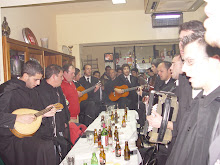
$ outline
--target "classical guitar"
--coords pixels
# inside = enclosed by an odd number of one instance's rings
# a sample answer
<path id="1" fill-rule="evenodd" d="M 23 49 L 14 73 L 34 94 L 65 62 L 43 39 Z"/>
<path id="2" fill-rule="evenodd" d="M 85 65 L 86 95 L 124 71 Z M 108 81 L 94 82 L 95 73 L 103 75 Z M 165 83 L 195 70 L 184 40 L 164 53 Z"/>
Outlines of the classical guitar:
<path id="1" fill-rule="evenodd" d="M 96 85 L 101 85 L 101 84 L 100 80 L 98 83 L 91 87 L 87 89 L 86 90 L 83 86 L 79 86 L 77 89 L 77 91 L 78 91 L 82 92 L 82 96 L 80 97 L 79 98 L 79 104 L 82 100 L 83 101 L 88 99 L 88 94 L 87 93 L 95 89 Z"/>
<path id="2" fill-rule="evenodd" d="M 129 91 L 132 91 L 138 89 L 139 87 L 143 87 L 142 86 L 138 86 L 129 88 L 128 87 L 127 85 L 123 85 L 121 86 L 116 86 L 115 88 L 119 89 L 123 89 L 124 93 L 120 94 L 116 92 L 111 92 L 109 95 L 109 99 L 112 101 L 116 101 L 120 98 L 123 97 L 127 97 L 129 95 Z"/>
<path id="3" fill-rule="evenodd" d="M 10 130 L 16 137 L 21 138 L 33 136 L 34 134 L 39 128 L 41 124 L 42 120 L 42 115 L 48 112 L 54 107 L 58 110 L 59 110 L 63 109 L 63 105 L 59 103 L 57 103 L 53 105 L 53 106 L 40 111 L 35 110 L 31 109 L 28 109 L 24 108 L 18 109 L 12 112 L 12 114 L 22 115 L 23 114 L 34 114 L 36 116 L 36 120 L 34 121 L 30 124 L 26 124 L 18 122 L 15 122 L 14 127 L 14 129 L 10 129 Z"/>

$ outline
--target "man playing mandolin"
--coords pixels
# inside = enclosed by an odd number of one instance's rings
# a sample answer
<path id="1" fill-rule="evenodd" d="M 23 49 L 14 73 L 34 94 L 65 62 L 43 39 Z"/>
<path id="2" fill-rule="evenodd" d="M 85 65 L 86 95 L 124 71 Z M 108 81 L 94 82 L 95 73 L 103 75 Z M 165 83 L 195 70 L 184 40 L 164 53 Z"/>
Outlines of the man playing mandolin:
<path id="1" fill-rule="evenodd" d="M 20 115 L 10 114 L 15 110 L 21 108 L 27 108 L 32 109 L 39 110 L 43 109 L 40 103 L 38 94 L 35 88 L 39 84 L 43 74 L 43 70 L 39 63 L 34 61 L 27 61 L 24 65 L 22 69 L 21 79 L 13 79 L 8 81 L 0 86 L 3 92 L 1 93 L 0 102 L 1 106 L 0 113 L 0 156 L 5 164 L 10 165 L 28 165 L 32 164 L 41 165 L 55 165 L 55 154 L 53 142 L 52 140 L 42 139 L 41 136 L 40 131 L 38 131 L 31 137 L 18 138 L 9 130 L 14 128 L 16 122 L 31 124 L 37 118 L 32 114 L 28 114 Z M 57 109 L 53 108 L 51 110 L 43 115 L 43 117 L 50 117 L 55 115 Z"/>

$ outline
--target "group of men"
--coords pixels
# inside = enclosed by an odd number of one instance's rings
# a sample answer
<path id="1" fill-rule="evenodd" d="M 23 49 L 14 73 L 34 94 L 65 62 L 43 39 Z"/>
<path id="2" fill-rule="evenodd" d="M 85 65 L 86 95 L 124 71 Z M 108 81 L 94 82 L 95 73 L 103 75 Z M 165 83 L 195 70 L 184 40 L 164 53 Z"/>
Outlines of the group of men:
<path id="1" fill-rule="evenodd" d="M 205 29 L 203 26 L 202 22 L 194 21 L 186 22 L 180 26 L 179 35 L 180 42 L 179 46 L 180 50 L 180 56 L 174 57 L 171 68 L 172 77 L 178 79 L 176 86 L 175 92 L 178 98 L 179 106 L 179 110 L 176 122 L 168 122 L 168 129 L 172 129 L 173 138 L 171 142 L 168 146 L 168 150 L 164 152 L 159 149 L 158 160 L 158 164 L 175 165 L 195 165 L 220 164 L 220 151 L 219 147 L 220 143 L 219 129 L 220 123 L 220 53 L 220 40 L 219 29 L 220 25 L 217 19 L 220 17 L 220 13 L 217 6 L 220 5 L 220 1 L 214 0 L 207 0 L 207 6 L 204 8 L 208 18 L 204 23 Z M 150 125 L 157 128 L 160 128 L 162 117 L 157 113 L 153 111 L 154 115 L 148 116 L 147 119 Z M 178 65 L 180 76 L 177 75 L 177 69 L 173 69 Z M 155 70 L 153 66 L 151 70 Z M 181 74 L 182 71 L 185 74 Z M 159 73 L 157 74 L 161 77 Z"/>
<path id="2" fill-rule="evenodd" d="M 159 128 L 161 123 L 162 117 L 156 112 L 152 115 L 146 117 L 145 110 L 145 106 L 141 100 L 148 94 L 144 92 L 132 90 L 127 97 L 121 97 L 116 101 L 111 101 L 108 97 L 110 93 L 116 93 L 123 94 L 125 91 L 119 87 L 125 85 L 129 88 L 140 86 L 138 79 L 135 75 L 137 71 L 133 70 L 135 76 L 130 75 L 130 65 L 124 64 L 117 74 L 115 70 L 107 67 L 105 73 L 101 79 L 103 82 L 103 87 L 99 83 L 99 78 L 92 76 L 91 66 L 86 64 L 83 68 L 84 74 L 81 78 L 80 70 L 69 64 L 63 66 L 53 65 L 48 66 L 45 71 L 45 77 L 42 81 L 43 70 L 39 63 L 35 61 L 29 61 L 24 64 L 21 77 L 17 79 L 10 80 L 0 86 L 0 156 L 6 165 L 23 165 L 27 164 L 46 165 L 52 165 L 59 164 L 70 149 L 70 145 L 64 145 L 62 141 L 66 142 L 70 140 L 69 121 L 78 119 L 87 126 L 95 119 L 102 110 L 102 105 L 104 100 L 107 105 L 118 104 L 119 108 L 123 108 L 127 106 L 131 109 L 137 109 L 141 119 L 145 120 L 147 118 L 149 125 Z M 157 156 L 159 165 L 165 164 L 170 165 L 205 165 L 220 164 L 220 50 L 220 37 L 219 24 L 220 11 L 218 8 L 220 4 L 220 0 L 207 0 L 207 5 L 205 11 L 208 17 L 204 24 L 205 28 L 201 22 L 197 21 L 186 22 L 180 26 L 179 35 L 180 43 L 179 41 L 180 54 L 173 58 L 172 63 L 156 59 L 152 61 L 152 68 L 148 71 L 154 74 L 153 84 L 154 90 L 174 92 L 177 95 L 179 104 L 179 110 L 176 122 L 168 122 L 167 128 L 172 130 L 173 137 L 171 143 L 167 146 L 159 146 L 159 151 Z M 26 124 L 30 124 L 36 120 L 36 116 L 33 114 L 16 115 L 11 112 L 21 108 L 26 108 L 38 110 L 42 110 L 46 108 L 52 108 L 49 112 L 43 114 L 41 126 L 33 136 L 21 138 L 16 137 L 10 130 L 14 129 L 15 122 L 18 122 Z M 83 96 L 82 91 L 76 91 L 80 86 L 86 89 L 92 89 L 87 92 L 89 97 L 79 103 L 79 97 Z M 65 107 L 61 110 L 57 110 L 54 106 L 55 103 L 60 103 Z M 137 106 L 138 99 L 141 104 Z"/>

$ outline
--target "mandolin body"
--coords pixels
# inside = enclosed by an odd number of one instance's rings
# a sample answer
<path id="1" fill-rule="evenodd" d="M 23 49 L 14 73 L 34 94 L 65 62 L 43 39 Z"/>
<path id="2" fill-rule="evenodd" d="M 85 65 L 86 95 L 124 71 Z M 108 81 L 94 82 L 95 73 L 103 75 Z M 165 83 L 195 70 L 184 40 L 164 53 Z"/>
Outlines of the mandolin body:
<path id="1" fill-rule="evenodd" d="M 39 128 L 41 124 L 42 120 L 42 116 L 38 116 L 40 117 L 37 117 L 35 121 L 30 124 L 24 124 L 19 122 L 15 122 L 14 127 L 14 129 L 10 129 L 10 130 L 16 137 L 20 138 L 33 136 L 34 134 Z M 12 112 L 12 114 L 22 115 L 23 114 L 34 114 L 40 111 L 30 109 L 22 108 L 20 109 L 18 109 Z"/>
<path id="2" fill-rule="evenodd" d="M 111 92 L 109 95 L 109 99 L 112 101 L 116 101 L 122 97 L 127 97 L 129 94 L 129 92 L 125 92 L 121 94 L 120 94 L 116 92 Z M 123 89 L 128 89 L 128 86 L 127 85 L 123 85 L 121 86 L 117 86 L 114 88 Z"/>
<path id="3" fill-rule="evenodd" d="M 79 104 L 82 100 L 83 101 L 88 99 L 88 94 L 87 93 L 83 94 L 80 98 L 79 96 Z M 76 90 L 81 92 L 85 90 L 86 89 L 82 86 L 80 86 L 77 88 L 78 89 Z"/>

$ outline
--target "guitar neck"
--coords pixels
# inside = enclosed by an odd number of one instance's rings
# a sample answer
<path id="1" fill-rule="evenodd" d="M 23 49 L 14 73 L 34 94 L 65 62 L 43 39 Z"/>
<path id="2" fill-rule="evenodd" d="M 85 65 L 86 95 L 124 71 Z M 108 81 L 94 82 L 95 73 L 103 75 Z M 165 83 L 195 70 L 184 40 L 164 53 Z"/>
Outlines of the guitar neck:
<path id="1" fill-rule="evenodd" d="M 50 107 L 45 109 L 38 112 L 34 114 L 37 118 L 38 117 L 50 111 L 53 107 L 53 106 Z"/>
<path id="2" fill-rule="evenodd" d="M 94 88 L 95 90 L 95 86 L 93 86 L 89 88 L 83 91 L 82 90 L 82 95 L 83 95 L 93 90 Z"/>
<path id="3" fill-rule="evenodd" d="M 137 86 L 135 87 L 124 89 L 124 92 L 128 92 L 134 90 L 135 90 L 139 87 Z"/>

